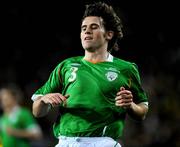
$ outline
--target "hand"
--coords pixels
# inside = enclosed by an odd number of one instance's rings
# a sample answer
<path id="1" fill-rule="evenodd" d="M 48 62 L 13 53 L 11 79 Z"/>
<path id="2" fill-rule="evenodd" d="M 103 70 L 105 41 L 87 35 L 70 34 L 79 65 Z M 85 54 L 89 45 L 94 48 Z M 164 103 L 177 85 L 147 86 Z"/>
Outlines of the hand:
<path id="1" fill-rule="evenodd" d="M 117 92 L 115 100 L 115 105 L 120 107 L 127 108 L 131 108 L 131 106 L 133 102 L 133 96 L 131 92 L 132 91 L 127 90 L 123 87 L 121 87 L 119 92 Z"/>
<path id="2" fill-rule="evenodd" d="M 49 93 L 51 94 L 47 94 L 41 97 L 41 102 L 42 100 L 45 104 L 49 104 L 53 107 L 60 106 L 58 105 L 62 103 L 66 104 L 66 99 L 70 96 L 68 95 L 63 96 L 62 94 L 58 93 Z"/>
<path id="3" fill-rule="evenodd" d="M 6 130 L 7 134 L 11 136 L 13 136 L 15 131 L 13 128 L 9 127 L 7 127 Z"/>
<path id="4" fill-rule="evenodd" d="M 8 135 L 17 137 L 19 133 L 17 132 L 19 132 L 18 129 L 12 128 L 13 127 L 8 127 L 7 126 L 6 131 Z"/>

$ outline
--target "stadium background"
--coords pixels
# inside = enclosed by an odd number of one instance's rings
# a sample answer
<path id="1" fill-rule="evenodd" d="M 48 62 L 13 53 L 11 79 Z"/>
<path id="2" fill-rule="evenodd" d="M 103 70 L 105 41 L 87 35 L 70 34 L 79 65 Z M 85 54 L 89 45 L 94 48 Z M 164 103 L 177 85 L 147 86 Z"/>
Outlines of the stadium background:
<path id="1" fill-rule="evenodd" d="M 179 68 L 180 64 L 180 24 L 178 20 L 180 16 L 178 5 L 172 2 L 159 4 L 151 2 L 138 3 L 129 1 L 109 0 L 108 3 L 112 4 L 118 14 L 122 19 L 124 27 L 124 38 L 120 43 L 120 50 L 112 54 L 126 60 L 132 61 L 137 63 L 141 75 L 142 83 L 149 96 L 149 105 L 150 109 L 145 121 L 141 122 L 135 122 L 127 118 L 127 123 L 121 143 L 127 147 L 150 147 L 155 145 L 164 146 L 180 146 L 180 108 L 179 110 L 180 101 L 179 97 L 180 93 L 180 81 L 179 76 L 180 72 Z M 30 99 L 33 92 L 45 82 L 53 68 L 61 61 L 66 58 L 74 56 L 83 55 L 84 52 L 81 46 L 79 37 L 81 20 L 84 10 L 84 5 L 91 1 L 81 1 L 73 2 L 71 1 L 64 1 L 56 4 L 42 3 L 37 4 L 29 3 L 14 4 L 13 6 L 9 4 L 4 5 L 2 13 L 1 24 L 1 32 L 0 87 L 9 82 L 16 82 L 23 90 L 25 95 L 24 104 L 31 109 L 32 103 Z M 52 125 L 56 111 L 52 111 L 48 116 L 37 119 L 43 130 L 44 134 L 43 140 L 32 146 L 52 146 L 57 143 L 52 133 Z"/>

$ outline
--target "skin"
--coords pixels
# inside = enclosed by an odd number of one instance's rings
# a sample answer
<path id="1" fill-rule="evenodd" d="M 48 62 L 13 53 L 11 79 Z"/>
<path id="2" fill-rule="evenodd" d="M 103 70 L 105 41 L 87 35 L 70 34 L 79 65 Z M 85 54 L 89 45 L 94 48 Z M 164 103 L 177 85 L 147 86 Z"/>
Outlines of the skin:
<path id="1" fill-rule="evenodd" d="M 4 114 L 9 115 L 12 113 L 15 107 L 21 107 L 18 104 L 17 100 L 16 99 L 11 93 L 9 90 L 2 90 L 1 93 L 1 103 L 3 111 Z M 31 139 L 39 139 L 43 136 L 42 135 L 41 133 L 37 133 L 29 131 L 24 129 L 20 129 L 14 128 L 10 126 L 6 128 L 6 132 L 10 135 L 16 137 Z"/>
<path id="2" fill-rule="evenodd" d="M 89 61 L 92 62 L 101 62 L 106 61 L 108 54 L 107 49 L 109 40 L 111 40 L 113 36 L 113 32 L 111 31 L 106 31 L 103 25 L 103 21 L 102 18 L 93 16 L 88 16 L 90 17 L 87 17 L 83 20 L 81 28 L 81 41 L 82 45 L 85 50 L 85 54 L 84 59 Z"/>
<path id="3" fill-rule="evenodd" d="M 112 31 L 108 32 L 105 32 L 105 30 L 102 24 L 102 19 L 98 17 L 86 17 L 82 23 L 81 30 L 81 41 L 82 45 L 85 50 L 85 54 L 84 59 L 95 63 L 105 61 L 108 55 L 107 49 L 108 41 L 109 40 L 112 38 Z M 65 103 L 67 98 L 69 97 L 69 95 L 63 96 L 62 94 L 58 93 L 52 93 L 42 96 L 38 97 L 33 103 L 33 112 L 34 116 L 39 117 L 45 116 L 49 111 L 50 106 L 55 107 L 62 103 Z M 87 37 L 91 38 L 87 40 L 86 39 Z"/>
<path id="4" fill-rule="evenodd" d="M 100 17 L 92 16 L 88 16 L 82 21 L 80 39 L 81 37 L 81 42 L 83 49 L 84 47 L 85 53 L 84 60 L 94 63 L 102 62 L 106 61 L 107 58 L 109 53 L 108 53 L 107 49 L 109 40 L 111 40 L 113 36 L 114 32 L 105 30 L 104 26 L 103 25 L 103 19 Z M 148 107 L 144 103 L 136 104 L 133 101 L 133 95 L 131 91 L 127 90 L 123 87 L 120 87 L 120 89 L 116 96 L 115 101 L 115 105 L 119 107 L 123 107 L 123 108 L 127 109 L 128 114 L 133 118 L 137 120 L 143 120 L 148 110 Z M 49 104 L 53 107 L 65 102 L 68 97 L 69 96 L 63 96 L 62 94 L 58 93 L 50 93 L 52 94 L 47 94 L 41 97 L 34 101 L 33 106 L 33 114 L 37 117 L 43 116 L 47 114 L 49 110 Z"/>
<path id="5" fill-rule="evenodd" d="M 139 121 L 144 120 L 146 115 L 148 111 L 148 106 L 144 103 L 143 102 L 138 104 L 135 104 L 133 101 L 133 95 L 131 91 L 127 90 L 123 87 L 121 87 L 119 92 L 117 92 L 115 100 L 115 105 L 120 107 L 124 107 L 122 108 L 127 109 L 128 114 L 135 120 Z"/>
<path id="6" fill-rule="evenodd" d="M 66 103 L 66 99 L 70 96 L 69 95 L 63 96 L 62 94 L 58 93 L 51 93 L 47 94 L 43 96 L 38 97 L 37 100 L 36 99 L 33 103 L 33 115 L 36 117 L 41 117 L 46 115 L 49 111 L 51 107 L 57 107 L 62 103 L 66 104 L 64 103 Z"/>

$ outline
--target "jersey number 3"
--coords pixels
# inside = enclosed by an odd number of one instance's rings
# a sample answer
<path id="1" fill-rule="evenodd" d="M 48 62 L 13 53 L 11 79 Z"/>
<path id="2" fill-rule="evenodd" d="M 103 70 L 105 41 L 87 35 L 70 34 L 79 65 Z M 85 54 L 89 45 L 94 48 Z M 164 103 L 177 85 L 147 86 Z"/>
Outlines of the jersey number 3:
<path id="1" fill-rule="evenodd" d="M 76 75 L 76 73 L 78 69 L 77 67 L 71 67 L 71 74 L 68 80 L 70 82 L 71 82 L 75 81 L 77 73 Z"/>

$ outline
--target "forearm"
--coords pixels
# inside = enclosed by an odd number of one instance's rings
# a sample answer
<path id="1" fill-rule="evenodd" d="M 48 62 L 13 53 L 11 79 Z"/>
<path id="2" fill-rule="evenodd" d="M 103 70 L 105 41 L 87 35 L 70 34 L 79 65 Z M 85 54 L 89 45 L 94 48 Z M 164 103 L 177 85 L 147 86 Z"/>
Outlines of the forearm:
<path id="1" fill-rule="evenodd" d="M 33 109 L 33 115 L 36 117 L 41 117 L 46 115 L 49 111 L 49 105 L 44 103 L 42 100 L 42 97 L 38 97 L 38 99 L 33 102 L 33 106 L 32 111 Z"/>
<path id="2" fill-rule="evenodd" d="M 132 103 L 130 108 L 127 109 L 127 112 L 130 117 L 138 121 L 144 120 L 148 111 L 148 106 L 143 103 L 139 103 L 139 104 Z"/>
<path id="3" fill-rule="evenodd" d="M 20 138 L 33 139 L 40 139 L 42 136 L 41 132 L 34 131 L 21 129 L 8 128 L 7 130 L 8 134 L 9 134 L 16 137 Z"/>

